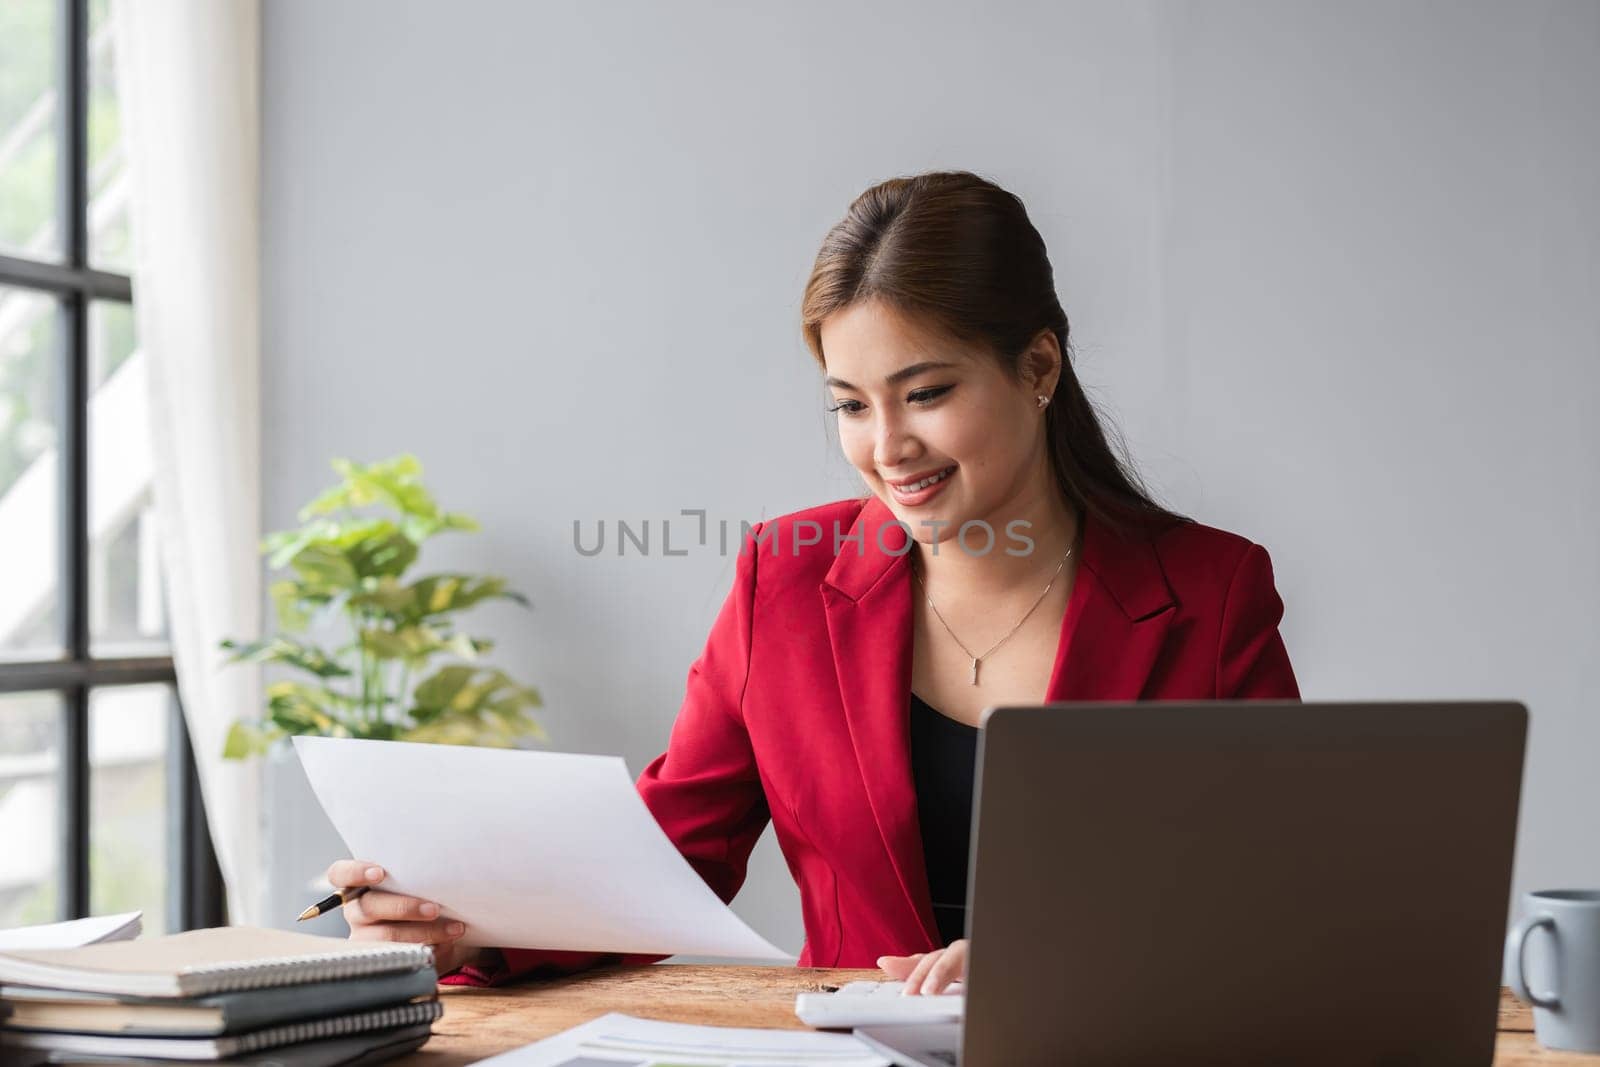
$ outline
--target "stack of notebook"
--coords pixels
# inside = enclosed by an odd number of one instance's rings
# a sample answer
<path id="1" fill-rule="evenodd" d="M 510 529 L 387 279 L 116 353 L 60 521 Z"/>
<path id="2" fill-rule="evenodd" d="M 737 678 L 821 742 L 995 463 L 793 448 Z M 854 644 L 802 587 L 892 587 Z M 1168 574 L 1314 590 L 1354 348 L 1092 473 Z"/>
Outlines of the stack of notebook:
<path id="1" fill-rule="evenodd" d="M 275 930 L 234 927 L 65 949 L 0 951 L 0 1063 L 190 1061 L 287 1062 L 310 1067 L 376 1062 L 418 1048 L 430 1035 L 432 1022 L 441 1014 L 431 950 L 425 945 L 356 942 Z"/>

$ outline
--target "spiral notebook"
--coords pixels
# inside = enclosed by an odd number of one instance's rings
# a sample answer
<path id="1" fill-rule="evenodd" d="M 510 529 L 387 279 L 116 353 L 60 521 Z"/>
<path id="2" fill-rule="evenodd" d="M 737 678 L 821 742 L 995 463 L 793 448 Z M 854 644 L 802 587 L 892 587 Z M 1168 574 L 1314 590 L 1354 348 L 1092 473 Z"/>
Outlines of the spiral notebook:
<path id="1" fill-rule="evenodd" d="M 430 1024 L 444 1012 L 436 996 L 423 1000 L 384 1008 L 274 1026 L 232 1036 L 168 1038 L 118 1035 L 98 1035 L 50 1032 L 0 1031 L 0 1061 L 5 1061 L 5 1048 L 49 1050 L 53 1053 L 136 1059 L 152 1058 L 175 1060 L 204 1061 L 233 1057 L 298 1043 L 384 1031 L 386 1042 L 390 1033 L 405 1030 L 410 1038 L 409 1028 Z M 295 1062 L 286 1056 L 285 1062 Z"/>
<path id="2" fill-rule="evenodd" d="M 12 1013 L 3 1025 L 12 1029 L 140 1036 L 185 1037 L 230 1035 L 285 1023 L 388 1006 L 435 993 L 437 977 L 431 968 L 347 979 L 230 992 L 195 998 L 146 998 L 10 985 L 0 987 L 0 1010 L 8 1006 Z"/>
<path id="3" fill-rule="evenodd" d="M 77 948 L 0 952 L 0 985 L 5 983 L 138 997 L 196 997 L 226 992 L 368 976 L 433 966 L 432 948 L 421 944 L 367 943 L 271 929 L 224 926 L 140 940 L 88 945 Z"/>

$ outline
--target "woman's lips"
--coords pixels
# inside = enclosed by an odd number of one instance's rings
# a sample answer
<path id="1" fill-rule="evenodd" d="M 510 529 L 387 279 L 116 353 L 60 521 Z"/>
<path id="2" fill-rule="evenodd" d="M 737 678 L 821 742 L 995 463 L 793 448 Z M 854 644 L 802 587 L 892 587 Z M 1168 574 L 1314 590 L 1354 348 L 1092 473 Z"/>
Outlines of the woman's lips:
<path id="1" fill-rule="evenodd" d="M 889 485 L 890 491 L 896 501 L 907 506 L 915 506 L 925 503 L 943 491 L 955 475 L 957 467 L 948 467 L 936 482 L 914 491 L 907 491 L 893 485 Z"/>

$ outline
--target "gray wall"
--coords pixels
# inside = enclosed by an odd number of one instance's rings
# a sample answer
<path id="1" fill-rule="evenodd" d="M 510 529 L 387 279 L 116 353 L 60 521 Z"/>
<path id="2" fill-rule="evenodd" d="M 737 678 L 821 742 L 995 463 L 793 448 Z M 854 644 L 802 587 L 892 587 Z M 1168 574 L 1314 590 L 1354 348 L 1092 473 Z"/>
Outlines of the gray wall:
<path id="1" fill-rule="evenodd" d="M 651 558 L 578 558 L 572 521 L 663 519 L 697 506 L 733 525 L 851 494 L 857 488 L 822 414 L 823 392 L 796 330 L 801 287 L 823 232 L 872 181 L 936 167 L 976 169 L 1020 194 L 1049 245 L 1087 380 L 1158 491 L 1175 507 L 1268 546 L 1288 609 L 1282 628 L 1307 698 L 1518 697 L 1534 714 L 1516 886 L 1600 883 L 1591 816 L 1599 801 L 1595 602 L 1600 595 L 1600 431 L 1588 413 L 1600 391 L 1600 146 L 1591 112 L 1600 95 L 1600 5 L 1571 3 L 948 4 L 344 3 L 277 0 L 264 6 L 265 513 L 275 527 L 328 479 L 328 458 L 417 451 L 446 505 L 479 515 L 487 533 L 440 546 L 431 563 L 508 573 L 537 606 L 484 613 L 502 660 L 543 687 L 554 748 L 623 754 L 635 773 L 664 746 L 692 662 L 732 578 L 732 559 L 707 549 Z M 795 892 L 769 833 L 736 908 L 782 946 L 797 951 L 802 935 Z"/>

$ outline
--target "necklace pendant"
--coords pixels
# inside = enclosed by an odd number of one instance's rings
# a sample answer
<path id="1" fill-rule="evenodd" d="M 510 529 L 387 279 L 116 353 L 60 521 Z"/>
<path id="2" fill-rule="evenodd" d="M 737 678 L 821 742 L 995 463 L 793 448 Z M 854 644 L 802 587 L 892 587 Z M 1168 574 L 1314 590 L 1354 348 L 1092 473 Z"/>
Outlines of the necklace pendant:
<path id="1" fill-rule="evenodd" d="M 978 685 L 978 674 L 980 658 L 973 658 L 971 666 L 971 675 L 970 684 L 974 686 Z"/>

